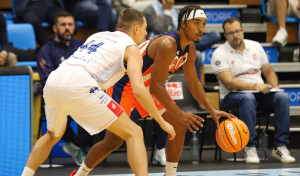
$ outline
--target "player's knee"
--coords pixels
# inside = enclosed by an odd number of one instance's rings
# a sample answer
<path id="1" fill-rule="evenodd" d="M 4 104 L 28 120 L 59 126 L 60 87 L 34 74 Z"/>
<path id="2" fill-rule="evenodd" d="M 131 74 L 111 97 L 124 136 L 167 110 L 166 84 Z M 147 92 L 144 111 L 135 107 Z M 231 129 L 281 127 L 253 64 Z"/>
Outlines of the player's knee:
<path id="1" fill-rule="evenodd" d="M 61 138 L 60 136 L 56 136 L 55 134 L 56 133 L 48 130 L 46 134 L 47 136 L 48 134 L 49 140 L 53 141 L 53 143 L 57 143 Z"/>
<path id="2" fill-rule="evenodd" d="M 133 131 L 133 135 L 137 135 L 139 137 L 143 137 L 143 132 L 141 127 L 140 126 L 136 126 L 138 127 L 135 127 Z"/>
<path id="3" fill-rule="evenodd" d="M 256 101 L 255 97 L 253 93 L 245 93 L 242 99 L 242 101 L 249 103 L 253 102 L 257 102 Z"/>
<path id="4" fill-rule="evenodd" d="M 129 131 L 127 135 L 124 140 L 128 140 L 130 138 L 143 138 L 143 132 L 140 126 L 136 125 L 132 127 Z"/>
<path id="5" fill-rule="evenodd" d="M 112 149 L 114 151 L 116 149 L 117 149 L 123 144 L 124 140 L 122 138 L 118 137 L 110 137 L 107 141 L 106 139 L 102 142 L 105 142 L 105 144 L 108 144 L 110 149 Z"/>

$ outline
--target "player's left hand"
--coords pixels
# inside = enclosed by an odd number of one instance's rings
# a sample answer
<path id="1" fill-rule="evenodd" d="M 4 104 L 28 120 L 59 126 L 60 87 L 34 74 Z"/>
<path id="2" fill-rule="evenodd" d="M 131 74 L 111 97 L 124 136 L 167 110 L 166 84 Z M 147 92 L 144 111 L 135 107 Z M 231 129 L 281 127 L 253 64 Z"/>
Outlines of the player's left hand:
<path id="1" fill-rule="evenodd" d="M 236 118 L 238 118 L 232 114 L 228 113 L 224 111 L 214 110 L 211 114 L 218 128 L 219 124 L 219 120 L 221 117 L 225 117 L 229 119 Z"/>
<path id="2" fill-rule="evenodd" d="M 166 132 L 168 133 L 168 136 L 169 140 L 174 140 L 176 135 L 174 128 L 172 125 L 165 121 L 161 124 L 160 123 L 161 128 Z"/>

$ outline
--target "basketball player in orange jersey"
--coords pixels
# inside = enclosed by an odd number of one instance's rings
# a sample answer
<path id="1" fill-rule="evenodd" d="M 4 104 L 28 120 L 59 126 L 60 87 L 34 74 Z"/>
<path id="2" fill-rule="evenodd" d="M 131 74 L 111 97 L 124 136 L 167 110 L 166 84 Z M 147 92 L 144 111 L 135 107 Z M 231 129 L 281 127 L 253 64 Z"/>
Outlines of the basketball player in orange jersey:
<path id="1" fill-rule="evenodd" d="M 198 130 L 198 126 L 202 126 L 201 122 L 203 119 L 189 112 L 183 112 L 174 102 L 169 95 L 164 86 L 165 82 L 172 76 L 177 69 L 182 66 L 185 74 L 190 91 L 196 100 L 204 106 L 205 106 L 212 116 L 218 127 L 220 117 L 226 117 L 231 119 L 231 115 L 225 112 L 216 110 L 209 101 L 201 84 L 198 79 L 195 67 L 195 56 L 196 50 L 193 42 L 199 42 L 202 37 L 207 21 L 204 10 L 199 5 L 187 5 L 180 12 L 178 18 L 178 30 L 165 33 L 158 36 L 151 40 L 140 44 L 140 50 L 143 56 L 143 68 L 142 70 L 146 86 L 150 86 L 150 90 L 154 95 L 154 101 L 161 112 L 164 119 L 174 126 L 177 137 L 173 140 L 167 142 L 166 149 L 166 154 L 167 160 L 166 165 L 165 176 L 176 176 L 177 167 L 184 141 L 185 134 L 187 129 L 192 132 L 193 129 Z M 88 154 L 78 172 L 82 172 L 85 170 L 90 170 L 106 157 L 109 153 L 113 151 L 123 143 L 122 139 L 110 132 L 107 132 L 104 140 L 96 144 L 93 149 L 93 155 Z M 130 114 L 133 109 L 137 108 L 142 117 L 147 114 L 138 103 L 133 96 L 131 88 L 131 83 L 126 75 L 107 92 L 111 94 L 113 99 L 123 107 L 127 114 Z"/>
<path id="2" fill-rule="evenodd" d="M 141 103 L 153 116 L 164 130 L 170 135 L 170 140 L 174 139 L 176 135 L 173 127 L 163 119 L 155 105 L 149 92 L 144 85 L 143 78 L 141 71 L 143 61 L 139 51 L 136 45 L 142 42 L 147 34 L 146 29 L 147 25 L 145 17 L 141 12 L 133 9 L 126 9 L 120 13 L 118 21 L 118 31 L 112 32 L 102 32 L 96 33 L 89 37 L 84 44 L 75 51 L 67 60 L 63 61 L 55 71 L 52 71 L 48 78 L 44 90 L 45 107 L 47 122 L 47 132 L 35 143 L 21 176 L 33 176 L 38 167 L 43 163 L 49 154 L 52 148 L 61 138 L 66 128 L 67 120 L 67 115 L 71 115 L 74 120 L 88 132 L 92 135 L 100 132 L 106 129 L 126 140 L 128 159 L 134 173 L 138 176 L 144 176 L 148 175 L 147 153 L 144 144 L 142 129 L 130 120 L 123 108 L 104 92 L 101 90 L 111 87 L 127 73 L 130 78 L 135 96 Z M 89 150 L 89 154 L 93 155 L 93 147 Z M 82 175 L 79 171 L 78 175 Z"/>

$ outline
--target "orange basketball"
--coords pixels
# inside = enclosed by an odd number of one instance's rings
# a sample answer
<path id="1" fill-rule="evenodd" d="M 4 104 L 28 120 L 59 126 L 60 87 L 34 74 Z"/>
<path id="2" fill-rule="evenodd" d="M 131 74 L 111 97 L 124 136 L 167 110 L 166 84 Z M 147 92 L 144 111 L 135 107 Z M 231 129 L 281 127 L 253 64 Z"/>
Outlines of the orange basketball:
<path id="1" fill-rule="evenodd" d="M 221 122 L 219 126 L 216 131 L 216 140 L 221 149 L 225 151 L 230 153 L 234 153 L 242 150 L 247 144 L 249 140 L 249 130 L 246 124 L 242 121 L 236 118 L 232 118 L 232 120 L 227 119 Z"/>

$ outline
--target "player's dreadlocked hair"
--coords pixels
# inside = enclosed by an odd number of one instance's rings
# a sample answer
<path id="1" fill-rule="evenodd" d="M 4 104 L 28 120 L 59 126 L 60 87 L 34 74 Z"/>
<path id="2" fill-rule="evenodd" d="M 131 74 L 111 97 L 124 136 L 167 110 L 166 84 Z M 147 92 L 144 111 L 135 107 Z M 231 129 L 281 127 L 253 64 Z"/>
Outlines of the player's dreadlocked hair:
<path id="1" fill-rule="evenodd" d="M 193 18 L 194 18 L 196 11 L 197 10 L 199 9 L 204 10 L 198 5 L 187 5 L 182 9 L 181 10 L 178 16 L 178 25 L 177 29 L 178 31 L 181 27 L 181 22 L 183 19 L 185 23 L 187 18 L 188 17 L 193 10 L 194 10 Z"/>

